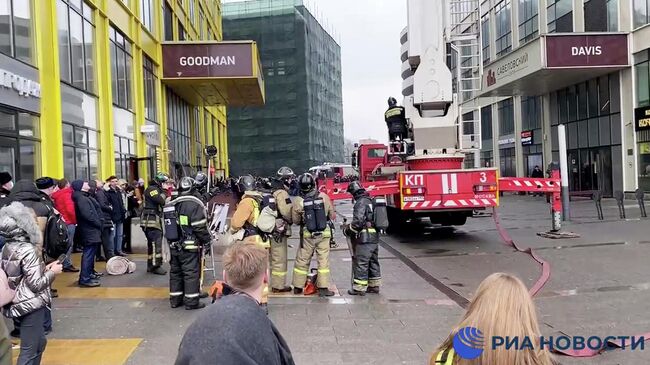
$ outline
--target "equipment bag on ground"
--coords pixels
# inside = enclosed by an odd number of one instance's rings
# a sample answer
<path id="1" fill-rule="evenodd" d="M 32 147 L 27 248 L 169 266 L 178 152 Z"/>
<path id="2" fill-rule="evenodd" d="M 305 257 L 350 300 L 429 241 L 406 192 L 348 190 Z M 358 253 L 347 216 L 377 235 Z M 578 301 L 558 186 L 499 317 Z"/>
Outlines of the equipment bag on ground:
<path id="1" fill-rule="evenodd" d="M 328 222 L 327 215 L 323 198 L 319 197 L 314 198 L 305 198 L 303 202 L 305 226 L 308 231 L 312 233 L 318 232 L 322 232 L 326 230 L 328 226 Z"/>

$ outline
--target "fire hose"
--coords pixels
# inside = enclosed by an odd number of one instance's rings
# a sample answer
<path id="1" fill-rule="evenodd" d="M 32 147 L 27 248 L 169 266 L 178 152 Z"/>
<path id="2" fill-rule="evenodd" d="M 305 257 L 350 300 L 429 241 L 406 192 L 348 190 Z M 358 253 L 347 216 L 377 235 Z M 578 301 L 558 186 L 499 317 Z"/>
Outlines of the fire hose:
<path id="1" fill-rule="evenodd" d="M 524 253 L 528 255 L 542 267 L 542 272 L 534 285 L 529 290 L 531 297 L 535 297 L 549 280 L 551 273 L 550 264 L 538 255 L 530 248 L 522 249 L 512 238 L 506 230 L 501 224 L 499 218 L 496 208 L 493 208 L 493 218 L 499 234 L 505 245 L 513 248 L 518 252 Z M 620 341 L 608 341 L 599 349 L 586 348 L 579 350 L 573 350 L 569 349 L 565 350 L 554 349 L 553 351 L 560 354 L 572 357 L 592 357 L 597 355 L 610 348 L 625 348 L 624 343 Z M 650 332 L 635 336 L 637 338 L 642 337 L 646 340 L 650 339 Z"/>

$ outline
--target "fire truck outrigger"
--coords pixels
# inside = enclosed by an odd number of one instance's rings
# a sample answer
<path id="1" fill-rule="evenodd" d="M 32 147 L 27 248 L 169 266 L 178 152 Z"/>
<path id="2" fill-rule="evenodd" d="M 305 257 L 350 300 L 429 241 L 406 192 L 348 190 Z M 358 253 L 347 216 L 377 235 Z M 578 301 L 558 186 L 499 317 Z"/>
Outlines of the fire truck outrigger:
<path id="1" fill-rule="evenodd" d="M 553 168 L 550 178 L 500 178 L 497 169 L 492 167 L 464 169 L 465 157 L 472 153 L 475 157 L 474 166 L 479 166 L 478 159 L 481 147 L 480 111 L 473 101 L 481 87 L 482 65 L 479 0 L 407 0 L 408 12 L 408 24 L 401 34 L 401 51 L 404 105 L 408 126 L 408 134 L 402 139 L 391 140 L 388 145 L 379 144 L 359 145 L 351 158 L 359 171 L 359 179 L 369 193 L 374 196 L 386 196 L 391 231 L 399 231 L 410 218 L 429 217 L 432 223 L 453 226 L 464 225 L 475 211 L 498 207 L 500 191 L 539 192 L 552 194 L 553 231 L 559 230 L 561 209 L 559 168 Z M 328 178 L 318 186 L 334 200 L 351 198 L 345 191 L 347 183 L 336 183 Z"/>

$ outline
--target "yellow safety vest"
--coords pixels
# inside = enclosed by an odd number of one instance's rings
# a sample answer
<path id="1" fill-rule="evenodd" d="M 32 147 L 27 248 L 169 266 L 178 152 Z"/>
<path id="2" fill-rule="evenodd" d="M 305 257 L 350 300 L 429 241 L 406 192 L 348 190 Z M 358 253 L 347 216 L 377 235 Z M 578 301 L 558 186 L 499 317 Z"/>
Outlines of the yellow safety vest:
<path id="1" fill-rule="evenodd" d="M 437 354 L 435 362 L 435 364 L 444 365 L 453 365 L 454 361 L 455 352 L 453 348 L 449 348 Z"/>

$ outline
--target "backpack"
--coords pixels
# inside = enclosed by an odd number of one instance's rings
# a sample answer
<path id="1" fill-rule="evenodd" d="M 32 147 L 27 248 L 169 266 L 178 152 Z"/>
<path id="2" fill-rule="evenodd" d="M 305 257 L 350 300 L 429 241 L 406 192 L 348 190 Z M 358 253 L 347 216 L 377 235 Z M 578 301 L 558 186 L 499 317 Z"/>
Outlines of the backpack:
<path id="1" fill-rule="evenodd" d="M 45 254 L 49 257 L 55 259 L 67 253 L 70 241 L 70 237 L 68 235 L 67 225 L 59 213 L 53 210 L 46 205 L 50 211 L 49 215 L 46 222 L 43 244 Z"/>
<path id="2" fill-rule="evenodd" d="M 311 233 L 316 233 L 325 231 L 328 226 L 328 220 L 323 197 L 317 196 L 315 197 L 306 197 L 303 202 L 304 212 L 304 220 L 306 229 Z"/>
<path id="3" fill-rule="evenodd" d="M 274 197 L 269 194 L 265 194 L 262 199 L 258 202 L 260 211 L 256 223 L 257 228 L 261 231 L 265 233 L 271 233 L 275 230 L 276 226 L 276 220 L 278 217 L 277 205 Z"/>
<path id="4" fill-rule="evenodd" d="M 374 205 L 373 214 L 373 218 L 372 216 L 373 223 L 376 229 L 383 231 L 387 229 L 389 225 L 387 210 L 387 206 L 385 197 L 375 197 L 373 200 L 373 207 Z"/>

